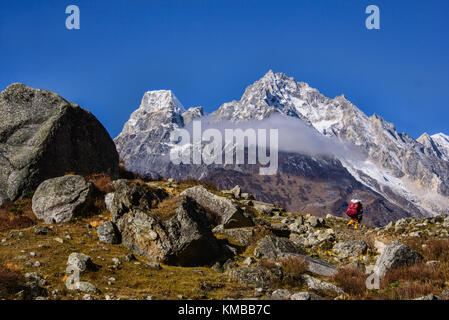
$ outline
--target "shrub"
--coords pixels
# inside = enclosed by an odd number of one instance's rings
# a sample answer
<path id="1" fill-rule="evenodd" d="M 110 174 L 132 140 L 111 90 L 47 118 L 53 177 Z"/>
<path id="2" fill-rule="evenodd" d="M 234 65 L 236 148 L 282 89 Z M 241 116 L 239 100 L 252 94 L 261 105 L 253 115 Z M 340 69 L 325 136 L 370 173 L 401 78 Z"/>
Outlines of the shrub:
<path id="1" fill-rule="evenodd" d="M 85 178 L 86 181 L 93 183 L 93 184 L 97 190 L 104 194 L 106 194 L 114 191 L 113 189 L 112 182 L 111 178 L 106 174 L 104 173 L 100 173 L 102 174 L 93 174 L 86 177 Z"/>
<path id="2" fill-rule="evenodd" d="M 31 199 L 25 199 L 10 203 L 9 203 L 0 208 L 0 231 L 5 231 L 13 229 L 17 229 L 26 228 L 36 224 L 36 218 L 31 208 Z"/>
<path id="3" fill-rule="evenodd" d="M 340 268 L 334 276 L 332 276 L 332 280 L 347 293 L 351 295 L 361 297 L 365 295 L 367 290 L 365 282 L 366 282 L 367 275 L 362 271 L 357 268 Z"/>
<path id="4" fill-rule="evenodd" d="M 24 279 L 20 271 L 10 270 L 5 267 L 0 265 L 0 299 L 5 299 L 10 295 L 15 293 L 19 291 L 24 282 Z"/>
<path id="5" fill-rule="evenodd" d="M 155 215 L 159 220 L 164 221 L 169 219 L 173 216 L 175 215 L 175 209 L 180 206 L 179 205 L 179 198 L 175 197 L 171 197 L 173 198 L 168 198 L 164 200 L 159 204 L 157 208 L 151 210 L 150 213 L 151 214 Z"/>
<path id="6" fill-rule="evenodd" d="M 307 271 L 308 267 L 308 262 L 304 259 L 300 257 L 290 257 L 286 258 L 280 259 L 281 266 L 282 268 L 287 274 L 296 278 L 298 278 Z"/>

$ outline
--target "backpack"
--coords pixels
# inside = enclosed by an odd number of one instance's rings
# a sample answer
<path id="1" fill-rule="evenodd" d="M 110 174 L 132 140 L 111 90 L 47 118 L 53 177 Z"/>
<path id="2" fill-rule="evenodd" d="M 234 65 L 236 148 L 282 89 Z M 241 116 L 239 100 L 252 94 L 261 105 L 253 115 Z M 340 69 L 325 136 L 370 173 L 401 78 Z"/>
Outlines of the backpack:
<path id="1" fill-rule="evenodd" d="M 346 216 L 347 215 L 351 218 L 356 218 L 360 212 L 361 206 L 360 202 L 350 202 L 350 203 L 346 212 Z"/>

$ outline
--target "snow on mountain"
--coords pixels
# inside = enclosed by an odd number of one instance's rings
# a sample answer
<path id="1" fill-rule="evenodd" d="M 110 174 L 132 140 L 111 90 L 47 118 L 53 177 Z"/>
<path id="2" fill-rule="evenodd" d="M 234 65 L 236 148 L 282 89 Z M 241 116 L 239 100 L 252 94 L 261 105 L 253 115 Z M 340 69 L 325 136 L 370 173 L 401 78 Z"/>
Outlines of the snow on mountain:
<path id="1" fill-rule="evenodd" d="M 359 162 L 349 159 L 340 159 L 347 168 L 359 180 L 391 200 L 400 197 L 396 202 L 408 201 L 415 204 L 422 209 L 422 213 L 427 214 L 431 212 L 449 211 L 447 201 L 449 197 L 449 163 L 437 155 L 423 149 L 423 145 L 406 134 L 397 132 L 393 124 L 386 121 L 377 115 L 367 116 L 342 95 L 333 99 L 325 97 L 316 89 L 303 82 L 298 82 L 282 73 L 274 73 L 270 70 L 264 77 L 248 87 L 240 100 L 223 104 L 215 113 L 219 119 L 225 119 L 235 121 L 244 121 L 252 119 L 260 120 L 271 116 L 275 112 L 299 118 L 310 124 L 323 135 L 349 141 L 363 150 L 368 154 L 368 161 Z M 426 196 L 435 192 L 443 197 L 436 200 L 433 196 L 429 201 Z M 444 137 L 439 136 L 440 145 L 446 146 Z M 378 169 L 371 169 L 374 165 Z"/>
<path id="2" fill-rule="evenodd" d="M 367 116 L 342 95 L 332 99 L 325 96 L 304 82 L 298 82 L 282 73 L 275 73 L 270 70 L 265 76 L 248 87 L 239 101 L 225 103 L 213 113 L 216 121 L 230 121 L 237 123 L 252 120 L 269 119 L 274 113 L 300 119 L 308 126 L 323 136 L 351 143 L 366 154 L 366 160 L 349 156 L 336 156 L 355 179 L 415 216 L 432 214 L 449 211 L 449 138 L 442 134 L 431 136 L 425 135 L 416 140 L 404 133 L 398 133 L 393 125 L 377 115 Z M 173 145 L 169 143 L 170 132 L 203 115 L 202 107 L 191 108 L 186 111 L 182 105 L 172 92 L 163 90 L 146 92 L 140 107 L 131 115 L 122 132 L 115 140 L 119 152 L 127 167 L 142 174 L 152 174 L 152 170 L 162 174 L 181 176 L 184 170 L 186 174 L 195 171 L 196 176 L 203 177 L 206 173 L 206 167 L 192 169 L 187 167 L 175 168 L 165 160 L 161 161 L 161 155 L 166 157 Z"/>
<path id="3" fill-rule="evenodd" d="M 438 149 L 442 155 L 445 159 L 445 160 L 449 161 L 449 136 L 442 133 L 437 133 L 439 134 L 432 135 L 431 137 Z"/>

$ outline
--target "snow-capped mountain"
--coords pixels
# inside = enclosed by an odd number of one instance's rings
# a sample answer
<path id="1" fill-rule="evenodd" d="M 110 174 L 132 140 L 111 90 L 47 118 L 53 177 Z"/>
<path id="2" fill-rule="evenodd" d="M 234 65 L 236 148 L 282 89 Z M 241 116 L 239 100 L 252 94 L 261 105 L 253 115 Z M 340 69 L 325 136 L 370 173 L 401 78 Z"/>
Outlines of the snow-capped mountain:
<path id="1" fill-rule="evenodd" d="M 257 177 L 252 166 L 211 166 L 173 165 L 167 158 L 172 145 L 169 140 L 171 132 L 186 125 L 194 119 L 204 115 L 201 106 L 186 110 L 171 91 L 152 91 L 145 93 L 140 107 L 132 115 L 115 141 L 120 155 L 128 169 L 150 177 L 159 174 L 166 177 L 171 176 L 175 178 L 189 177 L 209 179 L 223 187 L 227 187 L 234 183 L 241 183 L 262 199 L 277 201 L 292 210 L 317 208 L 316 213 L 331 213 L 344 207 L 346 198 L 356 194 L 364 194 L 372 207 L 372 211 L 379 215 L 374 223 L 383 223 L 405 216 L 420 216 L 449 211 L 449 186 L 448 137 L 442 134 L 432 136 L 424 135 L 416 140 L 404 133 L 398 133 L 393 125 L 376 115 L 369 117 L 342 95 L 331 100 L 304 82 L 298 82 L 282 73 L 275 73 L 270 70 L 266 75 L 247 88 L 240 100 L 223 104 L 212 116 L 218 122 L 229 121 L 237 124 L 250 121 L 271 119 L 273 114 L 296 118 L 324 137 L 351 144 L 366 154 L 365 158 L 335 155 L 333 160 L 302 154 L 283 153 L 280 157 L 280 171 L 276 177 Z M 275 188 L 263 189 L 262 184 L 271 186 Z M 321 192 L 321 197 L 314 197 L 315 192 Z"/>
<path id="2" fill-rule="evenodd" d="M 424 145 L 404 133 L 398 133 L 393 124 L 386 121 L 377 115 L 369 117 L 342 95 L 332 99 L 326 97 L 317 90 L 302 82 L 297 82 L 282 73 L 274 73 L 270 70 L 264 77 L 247 88 L 241 100 L 223 104 L 216 112 L 217 118 L 235 121 L 244 121 L 254 119 L 261 120 L 276 112 L 289 116 L 297 117 L 304 120 L 325 136 L 334 137 L 351 142 L 366 152 L 369 158 L 365 161 L 352 161 L 352 159 L 340 159 L 354 177 L 394 202 L 410 203 L 417 206 L 423 214 L 448 210 L 449 190 L 449 163 L 445 154 L 448 143 L 444 135 L 438 135 L 433 144 L 440 146 L 441 150 L 434 152 L 427 150 L 430 146 Z"/>
<path id="3" fill-rule="evenodd" d="M 435 134 L 431 136 L 425 133 L 417 139 L 420 143 L 427 147 L 430 152 L 434 155 L 447 161 L 449 161 L 449 136 L 442 133 Z"/>

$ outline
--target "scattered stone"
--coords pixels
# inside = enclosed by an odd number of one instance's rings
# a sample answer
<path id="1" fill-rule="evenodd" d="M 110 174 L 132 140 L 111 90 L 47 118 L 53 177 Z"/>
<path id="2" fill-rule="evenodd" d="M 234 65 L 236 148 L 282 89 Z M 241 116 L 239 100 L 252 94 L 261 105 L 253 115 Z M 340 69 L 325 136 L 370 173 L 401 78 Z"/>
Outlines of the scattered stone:
<path id="1" fill-rule="evenodd" d="M 426 264 L 426 265 L 434 267 L 438 266 L 440 263 L 439 261 L 433 260 L 429 260 L 431 261 L 427 261 Z"/>
<path id="2" fill-rule="evenodd" d="M 291 291 L 287 289 L 276 289 L 271 295 L 271 299 L 274 300 L 289 300 L 291 295 L 292 295 L 292 291 Z"/>
<path id="3" fill-rule="evenodd" d="M 309 290 L 326 291 L 332 292 L 341 295 L 346 295 L 346 294 L 342 289 L 338 287 L 333 284 L 326 282 L 310 276 L 308 275 L 303 275 L 302 277 L 306 284 Z"/>
<path id="4" fill-rule="evenodd" d="M 110 221 L 108 221 L 97 227 L 97 231 L 98 235 L 100 241 L 110 244 L 116 244 L 120 243 L 120 233 L 117 227 L 114 222 Z"/>
<path id="5" fill-rule="evenodd" d="M 428 294 L 430 295 L 420 297 L 413 300 L 442 300 L 442 298 L 438 296 L 433 294 Z"/>
<path id="6" fill-rule="evenodd" d="M 242 267 L 234 269 L 228 271 L 228 274 L 232 276 L 242 283 L 266 289 L 270 288 L 274 283 L 277 283 L 283 279 L 283 273 L 281 268 L 274 269 L 270 270 L 260 267 Z"/>
<path id="7" fill-rule="evenodd" d="M 298 292 L 296 293 L 295 293 L 290 296 L 290 300 L 322 300 L 324 299 L 316 294 L 307 292 Z"/>
<path id="8" fill-rule="evenodd" d="M 87 270 L 92 270 L 92 271 L 96 270 L 96 267 L 92 260 L 88 255 L 81 253 L 71 253 L 68 258 L 67 262 L 67 266 L 71 266 L 79 270 L 81 273 Z"/>
<path id="9" fill-rule="evenodd" d="M 255 263 L 257 261 L 252 257 L 247 257 L 243 262 L 243 264 L 249 266 Z"/>
<path id="10" fill-rule="evenodd" d="M 39 235 L 47 235 L 50 231 L 51 230 L 47 227 L 45 226 L 41 226 L 37 225 L 33 227 L 33 230 L 34 234 Z"/>
<path id="11" fill-rule="evenodd" d="M 127 254 L 122 257 L 122 260 L 126 262 L 136 261 L 137 260 L 135 256 L 133 255 L 135 254 L 129 253 L 131 254 Z"/>
<path id="12" fill-rule="evenodd" d="M 334 245 L 333 250 L 336 253 L 342 258 L 355 257 L 357 257 L 366 253 L 368 248 L 368 246 L 366 242 L 362 240 L 351 240 L 353 241 L 341 242 L 340 242 Z"/>
<path id="13" fill-rule="evenodd" d="M 150 261 L 151 262 L 147 262 L 146 265 L 149 268 L 155 270 L 161 270 L 162 268 L 160 264 L 156 262 Z"/>

